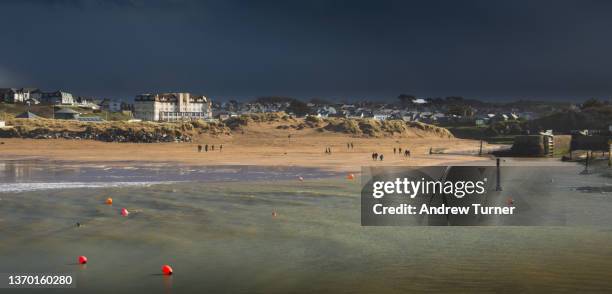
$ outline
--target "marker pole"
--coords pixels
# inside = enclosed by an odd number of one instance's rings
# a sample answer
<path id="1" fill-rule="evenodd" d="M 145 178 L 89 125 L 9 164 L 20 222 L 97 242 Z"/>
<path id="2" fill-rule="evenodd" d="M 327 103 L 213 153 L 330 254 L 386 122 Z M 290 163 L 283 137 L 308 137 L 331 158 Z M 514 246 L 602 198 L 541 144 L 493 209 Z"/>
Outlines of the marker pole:
<path id="1" fill-rule="evenodd" d="M 496 191 L 502 191 L 501 183 L 500 180 L 501 182 L 500 162 L 500 158 L 497 158 L 496 161 Z"/>

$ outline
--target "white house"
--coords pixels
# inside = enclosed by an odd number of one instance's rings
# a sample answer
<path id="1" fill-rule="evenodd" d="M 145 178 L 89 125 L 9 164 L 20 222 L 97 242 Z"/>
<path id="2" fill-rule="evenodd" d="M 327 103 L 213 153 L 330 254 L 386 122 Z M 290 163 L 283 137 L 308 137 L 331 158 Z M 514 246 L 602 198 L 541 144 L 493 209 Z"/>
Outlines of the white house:
<path id="1" fill-rule="evenodd" d="M 75 105 L 80 106 L 78 107 L 88 108 L 94 110 L 99 110 L 100 108 L 93 98 L 79 97 L 78 96 L 75 100 Z"/>
<path id="2" fill-rule="evenodd" d="M 427 103 L 428 102 L 424 99 L 422 98 L 419 98 L 412 100 L 412 103 L 422 105 Z"/>
<path id="3" fill-rule="evenodd" d="M 373 119 L 381 121 L 383 121 L 389 118 L 390 115 L 388 114 L 384 114 L 378 113 L 380 114 L 375 114 L 373 115 Z"/>
<path id="4" fill-rule="evenodd" d="M 316 110 L 318 118 L 319 117 L 324 117 L 326 118 L 330 116 L 330 115 L 333 116 L 337 115 L 337 111 L 334 107 L 330 106 L 324 106 L 320 107 Z"/>
<path id="5" fill-rule="evenodd" d="M 206 96 L 193 96 L 189 93 L 163 93 L 159 94 L 144 94 L 136 96 L 134 103 L 134 117 L 140 119 L 148 121 L 173 121 L 189 119 L 208 119 L 212 118 L 212 111 L 211 102 Z"/>
<path id="6" fill-rule="evenodd" d="M 32 94 L 40 91 L 35 88 L 0 88 L 0 99 L 7 103 L 24 103 L 31 98 Z"/>

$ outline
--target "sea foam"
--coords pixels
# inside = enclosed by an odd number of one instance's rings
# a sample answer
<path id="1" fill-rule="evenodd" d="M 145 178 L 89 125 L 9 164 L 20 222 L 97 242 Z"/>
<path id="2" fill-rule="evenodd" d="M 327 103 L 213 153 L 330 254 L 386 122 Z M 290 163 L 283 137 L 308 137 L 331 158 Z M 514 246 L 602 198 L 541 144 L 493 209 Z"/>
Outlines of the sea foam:
<path id="1" fill-rule="evenodd" d="M 0 184 L 0 193 L 21 192 L 45 190 L 61 189 L 84 188 L 107 188 L 118 187 L 147 186 L 159 184 L 170 184 L 176 182 L 170 181 L 159 181 L 155 182 L 149 181 L 142 181 L 138 182 L 58 182 L 42 183 L 44 182 L 34 183 L 27 182 L 19 183 L 4 183 Z"/>

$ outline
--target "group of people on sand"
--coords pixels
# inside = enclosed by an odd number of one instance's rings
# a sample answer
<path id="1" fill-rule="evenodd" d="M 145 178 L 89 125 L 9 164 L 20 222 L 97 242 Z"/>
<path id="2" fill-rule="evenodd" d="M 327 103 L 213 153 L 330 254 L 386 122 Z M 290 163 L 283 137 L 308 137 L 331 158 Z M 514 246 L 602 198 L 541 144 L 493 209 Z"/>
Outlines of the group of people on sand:
<path id="1" fill-rule="evenodd" d="M 372 154 L 372 160 L 376 161 L 377 160 L 383 161 L 385 155 L 375 152 L 373 153 Z M 394 155 L 397 154 L 401 155 L 402 153 L 402 149 L 401 147 L 399 148 L 393 148 L 393 151 Z M 406 149 L 404 149 L 403 152 L 404 157 L 410 157 L 411 155 L 410 150 Z"/>
<path id="2" fill-rule="evenodd" d="M 353 142 L 347 142 L 346 144 L 347 150 L 354 150 L 354 146 Z M 329 154 L 328 155 L 332 154 L 332 150 L 329 146 L 325 148 L 325 154 Z"/>
<path id="3" fill-rule="evenodd" d="M 384 157 L 384 155 L 383 154 L 379 154 L 375 152 L 375 153 L 372 154 L 372 160 L 376 161 L 377 160 L 383 161 Z"/>
<path id="4" fill-rule="evenodd" d="M 207 144 L 203 146 L 202 145 L 198 145 L 198 152 L 202 152 L 203 149 L 205 153 L 209 151 L 209 145 Z M 215 151 L 215 146 L 213 143 L 210 147 L 211 152 L 212 151 Z M 220 144 L 218 149 L 220 150 L 218 151 L 222 151 L 223 147 L 223 144 Z"/>
<path id="5" fill-rule="evenodd" d="M 393 153 L 396 154 L 402 155 L 402 148 L 400 147 L 398 148 L 393 148 Z M 403 154 L 405 158 L 406 157 L 410 157 L 411 155 L 410 150 L 406 149 L 405 149 Z"/>

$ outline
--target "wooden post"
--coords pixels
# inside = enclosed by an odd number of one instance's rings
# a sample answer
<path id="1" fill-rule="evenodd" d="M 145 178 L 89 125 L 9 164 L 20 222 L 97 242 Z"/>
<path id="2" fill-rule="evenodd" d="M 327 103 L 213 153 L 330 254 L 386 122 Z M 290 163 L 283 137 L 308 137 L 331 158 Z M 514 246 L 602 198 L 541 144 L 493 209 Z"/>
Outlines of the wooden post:
<path id="1" fill-rule="evenodd" d="M 502 191 L 501 182 L 500 183 L 501 179 L 500 164 L 500 158 L 497 158 L 496 161 L 496 191 Z"/>
<path id="2" fill-rule="evenodd" d="M 608 144 L 608 167 L 612 167 L 612 141 L 609 141 Z"/>
<path id="3" fill-rule="evenodd" d="M 585 168 L 583 172 L 581 173 L 586 174 L 588 174 L 589 173 L 588 169 L 589 165 L 589 151 L 587 151 L 586 155 Z"/>
<path id="4" fill-rule="evenodd" d="M 481 138 L 480 143 L 479 156 L 482 156 L 483 145 L 483 141 Z"/>

